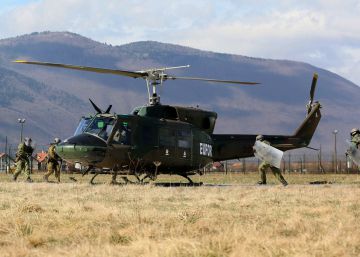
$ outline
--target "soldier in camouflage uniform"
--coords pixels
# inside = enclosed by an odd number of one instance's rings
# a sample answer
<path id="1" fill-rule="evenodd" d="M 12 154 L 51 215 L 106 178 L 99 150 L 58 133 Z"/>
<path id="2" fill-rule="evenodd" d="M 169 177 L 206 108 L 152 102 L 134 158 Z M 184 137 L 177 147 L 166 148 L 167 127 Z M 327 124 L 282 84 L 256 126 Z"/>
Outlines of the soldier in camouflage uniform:
<path id="1" fill-rule="evenodd" d="M 48 150 L 47 173 L 44 176 L 44 180 L 49 183 L 48 179 L 51 174 L 55 172 L 55 176 L 57 179 L 59 183 L 60 181 L 60 166 L 59 161 L 60 163 L 61 159 L 57 154 L 55 150 L 56 145 L 60 143 L 62 141 L 58 138 L 54 138 L 54 143 L 50 144 L 50 146 Z"/>
<path id="2" fill-rule="evenodd" d="M 266 171 L 269 167 L 270 168 L 276 178 L 285 186 L 289 185 L 282 175 L 280 169 L 277 169 L 279 168 L 273 166 L 265 161 L 261 161 L 263 162 L 260 164 L 258 169 L 260 174 L 260 181 L 258 181 L 258 182 L 259 185 L 263 185 L 267 184 L 266 177 Z M 256 138 L 256 140 L 258 140 L 266 144 L 270 145 L 270 143 L 264 139 L 262 135 L 258 135 Z"/>
<path id="3" fill-rule="evenodd" d="M 351 137 L 351 143 L 353 143 L 359 150 L 360 148 L 360 130 L 356 128 L 353 128 L 350 133 Z"/>
<path id="4" fill-rule="evenodd" d="M 24 141 L 19 144 L 18 149 L 16 155 L 16 169 L 14 174 L 13 175 L 13 180 L 16 181 L 18 176 L 22 171 L 27 177 L 26 182 L 32 182 L 32 180 L 30 177 L 30 159 L 32 155 L 34 150 L 32 146 L 31 145 L 32 139 L 30 138 L 25 138 Z"/>

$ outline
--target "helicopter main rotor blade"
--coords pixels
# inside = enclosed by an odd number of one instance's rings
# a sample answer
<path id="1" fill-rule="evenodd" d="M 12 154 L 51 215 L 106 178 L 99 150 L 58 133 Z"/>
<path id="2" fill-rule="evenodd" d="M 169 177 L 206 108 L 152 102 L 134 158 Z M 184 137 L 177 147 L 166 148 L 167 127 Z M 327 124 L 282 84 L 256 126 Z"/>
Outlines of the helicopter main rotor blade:
<path id="1" fill-rule="evenodd" d="M 248 82 L 238 81 L 226 80 L 208 79 L 204 78 L 190 77 L 181 77 L 167 76 L 164 78 L 175 80 L 175 79 L 190 80 L 204 81 L 209 82 L 226 83 L 233 84 L 250 85 L 256 85 L 261 83 L 253 82 Z"/>
<path id="2" fill-rule="evenodd" d="M 91 67 L 83 66 L 79 66 L 64 64 L 57 63 L 39 62 L 30 61 L 22 60 L 16 60 L 15 63 L 25 64 L 29 64 L 54 67 L 69 69 L 85 71 L 100 73 L 106 74 L 110 74 L 126 76 L 134 78 L 143 78 L 147 76 L 149 74 L 146 72 L 136 72 L 120 70 Z"/>
<path id="3" fill-rule="evenodd" d="M 97 114 L 101 114 L 104 112 L 92 101 L 89 97 L 89 100 L 91 103 L 93 107 L 97 112 Z"/>
<path id="4" fill-rule="evenodd" d="M 112 107 L 112 105 L 109 105 L 106 111 L 105 110 L 105 114 L 109 114 Z"/>

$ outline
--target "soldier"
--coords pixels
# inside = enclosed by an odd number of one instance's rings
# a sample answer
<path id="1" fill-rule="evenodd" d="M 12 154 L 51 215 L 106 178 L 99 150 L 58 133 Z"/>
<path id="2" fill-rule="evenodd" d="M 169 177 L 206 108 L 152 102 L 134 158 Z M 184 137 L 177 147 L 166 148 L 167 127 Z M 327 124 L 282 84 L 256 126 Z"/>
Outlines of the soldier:
<path id="1" fill-rule="evenodd" d="M 261 161 L 263 162 L 259 165 L 260 181 L 258 181 L 259 186 L 260 185 L 264 185 L 267 184 L 266 179 L 266 172 L 267 168 L 270 168 L 272 171 L 275 177 L 285 186 L 289 185 L 282 175 L 280 169 L 277 169 L 279 168 L 273 166 L 265 161 Z M 258 135 L 256 138 L 256 140 L 260 141 L 266 144 L 270 145 L 270 143 L 264 139 L 262 135 Z"/>
<path id="2" fill-rule="evenodd" d="M 13 176 L 13 180 L 16 181 L 19 174 L 22 172 L 27 176 L 26 182 L 33 182 L 31 178 L 30 177 L 30 159 L 34 150 L 32 146 L 31 145 L 32 139 L 27 137 L 26 137 L 23 142 L 20 143 L 16 154 L 16 170 Z"/>
<path id="3" fill-rule="evenodd" d="M 54 138 L 54 143 L 50 144 L 50 146 L 48 150 L 47 173 L 43 177 L 46 182 L 50 182 L 48 181 L 48 177 L 54 172 L 55 172 L 55 176 L 57 179 L 59 183 L 60 181 L 60 167 L 59 163 L 61 160 L 61 159 L 57 154 L 55 150 L 56 145 L 60 143 L 62 141 L 58 138 Z"/>
<path id="4" fill-rule="evenodd" d="M 353 143 L 359 150 L 360 146 L 360 130 L 356 128 L 353 128 L 350 133 L 351 137 L 351 143 Z"/>

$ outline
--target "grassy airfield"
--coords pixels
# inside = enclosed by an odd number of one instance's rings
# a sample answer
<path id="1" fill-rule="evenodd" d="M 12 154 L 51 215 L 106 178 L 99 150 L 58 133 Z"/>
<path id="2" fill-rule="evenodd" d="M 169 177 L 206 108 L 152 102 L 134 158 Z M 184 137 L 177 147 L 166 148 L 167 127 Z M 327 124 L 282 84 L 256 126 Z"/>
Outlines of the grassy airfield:
<path id="1" fill-rule="evenodd" d="M 360 256 L 360 175 L 284 175 L 291 185 L 285 188 L 279 185 L 269 173 L 270 186 L 253 186 L 258 179 L 257 174 L 213 174 L 195 178 L 194 182 L 202 182 L 212 184 L 231 184 L 234 186 L 163 187 L 154 184 L 109 186 L 110 176 L 101 175 L 96 178 L 97 185 L 92 186 L 87 183 L 91 176 L 83 178 L 75 174 L 78 183 L 72 182 L 67 174 L 63 175 L 61 184 L 41 182 L 41 175 L 33 175 L 35 183 L 11 182 L 11 177 L 1 173 L 0 178 L 0 256 Z M 160 176 L 159 181 L 186 182 L 182 178 L 175 176 Z M 326 181 L 333 183 L 324 185 L 309 185 L 309 181 Z"/>

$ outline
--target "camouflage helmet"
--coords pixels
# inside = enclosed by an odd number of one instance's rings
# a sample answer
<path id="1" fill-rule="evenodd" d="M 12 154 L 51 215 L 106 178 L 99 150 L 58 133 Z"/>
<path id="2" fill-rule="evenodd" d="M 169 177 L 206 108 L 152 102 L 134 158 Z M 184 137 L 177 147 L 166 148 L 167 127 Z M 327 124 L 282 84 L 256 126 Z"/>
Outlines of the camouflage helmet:
<path id="1" fill-rule="evenodd" d="M 353 136 L 360 133 L 359 129 L 357 128 L 353 128 L 350 133 L 351 136 Z"/>
<path id="2" fill-rule="evenodd" d="M 256 140 L 260 141 L 264 140 L 264 139 L 263 135 L 257 135 L 256 138 Z"/>
<path id="3" fill-rule="evenodd" d="M 54 141 L 55 144 L 59 144 L 61 141 L 61 139 L 57 138 L 55 138 Z"/>

